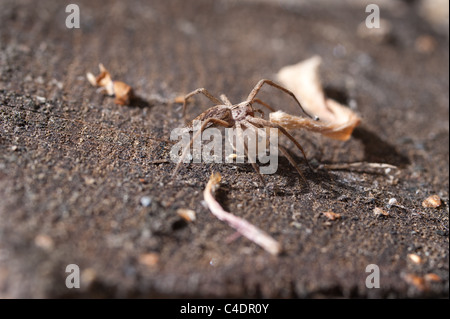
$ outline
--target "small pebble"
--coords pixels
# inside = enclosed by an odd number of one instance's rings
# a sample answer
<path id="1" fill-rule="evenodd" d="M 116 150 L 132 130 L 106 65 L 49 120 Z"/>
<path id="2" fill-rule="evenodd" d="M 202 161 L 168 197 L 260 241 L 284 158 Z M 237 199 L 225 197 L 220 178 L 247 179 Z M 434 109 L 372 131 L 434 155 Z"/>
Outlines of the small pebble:
<path id="1" fill-rule="evenodd" d="M 145 207 L 151 206 L 150 205 L 152 202 L 152 198 L 147 196 L 145 196 L 140 199 L 140 201 L 141 205 Z"/>
<path id="2" fill-rule="evenodd" d="M 441 236 L 448 236 L 448 231 L 441 230 L 437 230 L 436 233 Z"/>
<path id="3" fill-rule="evenodd" d="M 44 98 L 46 97 L 36 96 L 37 103 L 38 101 L 41 105 L 42 104 L 46 102 L 46 98 Z"/>
<path id="4" fill-rule="evenodd" d="M 291 221 L 290 226 L 291 226 L 297 229 L 301 229 L 302 228 L 302 224 L 298 222 L 294 222 L 296 221 L 292 222 Z"/>
<path id="5" fill-rule="evenodd" d="M 37 235 L 34 240 L 36 246 L 40 248 L 48 251 L 53 249 L 54 247 L 54 243 L 51 237 L 47 236 L 49 235 L 39 234 L 41 235 Z"/>
<path id="6" fill-rule="evenodd" d="M 390 205 L 396 205 L 398 202 L 396 198 L 391 198 L 388 203 Z"/>
<path id="7" fill-rule="evenodd" d="M 159 254 L 155 253 L 146 253 L 139 256 L 139 263 L 143 264 L 143 265 L 151 267 L 156 265 L 159 261 Z"/>
<path id="8" fill-rule="evenodd" d="M 431 53 L 436 49 L 437 45 L 437 41 L 432 36 L 426 35 L 422 35 L 417 38 L 414 45 L 416 51 L 420 53 L 424 53 L 426 54 Z"/>
<path id="9" fill-rule="evenodd" d="M 213 267 L 217 265 L 217 261 L 216 258 L 211 258 L 211 260 L 209 262 L 210 266 L 214 266 Z"/>

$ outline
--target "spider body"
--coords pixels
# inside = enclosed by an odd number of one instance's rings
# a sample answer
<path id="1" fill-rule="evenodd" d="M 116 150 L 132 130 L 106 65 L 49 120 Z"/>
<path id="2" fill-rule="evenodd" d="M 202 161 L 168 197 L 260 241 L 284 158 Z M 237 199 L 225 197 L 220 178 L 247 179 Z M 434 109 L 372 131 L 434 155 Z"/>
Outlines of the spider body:
<path id="1" fill-rule="evenodd" d="M 184 150 L 178 163 L 174 171 L 173 176 L 178 172 L 183 160 L 192 146 L 194 140 L 207 128 L 211 126 L 220 126 L 229 128 L 244 129 L 250 129 L 257 132 L 261 129 L 268 128 L 276 128 L 293 142 L 302 153 L 308 164 L 304 150 L 298 142 L 280 125 L 266 120 L 262 117 L 255 117 L 255 113 L 265 114 L 262 110 L 253 108 L 253 104 L 257 103 L 266 107 L 272 112 L 275 110 L 267 104 L 255 97 L 263 85 L 267 84 L 280 90 L 290 95 L 297 103 L 303 112 L 309 117 L 314 118 L 305 112 L 300 103 L 292 92 L 281 86 L 269 80 L 263 79 L 255 86 L 245 101 L 233 105 L 225 95 L 221 95 L 219 99 L 215 97 L 204 88 L 200 88 L 186 95 L 184 99 L 183 108 L 183 117 L 184 117 L 188 99 L 197 94 L 203 94 L 217 105 L 211 107 L 196 117 L 191 123 L 187 125 L 188 129 L 192 131 L 194 122 L 199 121 L 202 123 L 200 129 L 194 135 L 189 144 Z M 280 144 L 279 148 L 284 155 L 295 168 L 302 178 L 306 180 L 293 158 L 289 154 Z M 252 166 L 258 174 L 263 184 L 266 184 L 260 173 L 259 168 L 253 161 Z M 248 148 L 242 137 L 238 134 L 237 138 L 244 144 L 245 155 L 248 156 Z M 315 116 L 314 120 L 319 120 Z"/>

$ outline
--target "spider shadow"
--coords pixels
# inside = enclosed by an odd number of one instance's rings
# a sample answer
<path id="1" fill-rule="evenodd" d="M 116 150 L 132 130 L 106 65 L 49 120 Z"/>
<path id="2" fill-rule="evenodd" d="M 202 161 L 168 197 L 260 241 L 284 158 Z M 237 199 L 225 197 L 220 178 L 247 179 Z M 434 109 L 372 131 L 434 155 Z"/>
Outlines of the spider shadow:
<path id="1" fill-rule="evenodd" d="M 278 190 L 276 193 L 277 196 L 289 197 L 293 195 L 304 195 L 317 192 L 313 186 L 318 186 L 325 191 L 327 195 L 332 194 L 331 197 L 337 198 L 344 193 L 355 193 L 357 189 L 347 183 L 340 181 L 338 177 L 325 170 L 313 170 L 305 164 L 300 167 L 305 178 L 306 182 L 292 167 L 287 159 L 283 157 L 279 157 L 279 166 L 280 168 L 277 173 L 281 176 L 283 176 L 287 179 L 286 190 Z M 302 159 L 294 154 L 290 153 L 297 164 L 302 163 Z M 299 185 L 300 182 L 301 187 L 300 191 L 295 186 Z M 315 196 L 321 197 L 320 193 Z M 288 191 L 289 189 L 293 189 L 293 191 Z"/>
<path id="2" fill-rule="evenodd" d="M 357 127 L 353 132 L 353 138 L 360 140 L 364 147 L 364 161 L 369 162 L 384 163 L 394 165 L 400 168 L 403 168 L 410 164 L 409 158 L 399 153 L 394 146 L 384 141 L 374 133 L 363 127 Z M 324 89 L 325 95 L 329 98 L 333 99 L 344 105 L 348 105 L 350 98 L 346 91 L 333 86 L 326 86 Z"/>
<path id="3" fill-rule="evenodd" d="M 353 133 L 353 137 L 361 141 L 364 147 L 364 161 L 370 162 L 383 163 L 394 165 L 400 168 L 404 168 L 410 164 L 410 159 L 406 156 L 398 152 L 394 146 L 384 141 L 374 133 L 371 132 L 363 127 L 357 127 Z"/>
<path id="4" fill-rule="evenodd" d="M 155 104 L 156 103 L 152 103 L 148 100 L 140 96 L 135 94 L 130 101 L 130 103 L 128 106 L 132 107 L 143 108 L 149 108 L 154 106 Z"/>

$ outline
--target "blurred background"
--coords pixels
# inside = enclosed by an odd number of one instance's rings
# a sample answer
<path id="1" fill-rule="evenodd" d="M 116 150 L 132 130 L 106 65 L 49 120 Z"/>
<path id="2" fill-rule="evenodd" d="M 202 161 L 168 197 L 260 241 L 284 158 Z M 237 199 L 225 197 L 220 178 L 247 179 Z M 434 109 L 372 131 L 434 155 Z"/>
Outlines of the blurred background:
<path id="1" fill-rule="evenodd" d="M 90 1 L 0 1 L 0 297 L 266 297 L 270 298 L 363 297 L 448 297 L 448 284 L 449 36 L 449 2 L 444 0 L 304 1 L 300 0 Z M 225 165 L 188 165 L 174 182 L 169 180 L 174 164 L 151 165 L 152 161 L 168 157 L 170 130 L 183 124 L 179 105 L 172 100 L 201 86 L 217 96 L 224 92 L 234 104 L 243 100 L 260 78 L 274 79 L 279 69 L 316 55 L 322 56 L 321 78 L 327 95 L 352 108 L 363 120 L 349 141 L 343 143 L 305 132 L 295 132 L 314 168 L 321 164 L 364 162 L 386 163 L 398 168 L 390 172 L 311 171 L 293 150 L 309 181 L 308 187 L 300 183 L 286 160 L 280 158 L 280 171 L 269 179 L 277 188 L 268 194 L 259 189 L 252 167 Z M 259 226 L 281 242 L 286 253 L 275 259 L 244 239 L 226 241 L 234 231 L 212 217 L 201 204 L 203 188 L 212 170 L 220 171 L 225 180 L 218 198 L 225 208 Z M 114 99 L 97 92 L 86 79 L 86 72 L 98 73 L 98 64 L 103 63 L 115 79 L 129 83 L 144 103 L 128 106 L 115 105 Z M 301 115 L 287 96 L 265 88 L 259 97 L 279 109 Z M 67 264 L 80 265 L 82 288 L 70 291 L 64 284 Z M 381 289 L 367 289 L 365 267 L 374 263 L 380 266 L 383 280 Z M 79 7 L 80 28 L 68 28 L 66 6 L 72 3 Z M 380 28 L 367 29 L 368 4 L 379 6 Z M 423 199 L 437 193 L 445 204 L 435 210 L 422 208 Z M 191 119 L 211 105 L 200 96 L 188 108 Z M 197 212 L 196 223 L 184 223 L 175 212 L 180 208 L 188 208 Z M 343 220 L 331 223 L 321 213 L 331 210 L 342 215 Z M 391 218 L 374 218 L 375 206 L 389 210 Z M 413 252 L 424 260 L 415 265 L 406 256 Z M 432 272 L 440 278 L 435 282 L 426 282 L 424 276 Z M 387 206 L 390 198 L 396 198 L 403 208 Z"/>

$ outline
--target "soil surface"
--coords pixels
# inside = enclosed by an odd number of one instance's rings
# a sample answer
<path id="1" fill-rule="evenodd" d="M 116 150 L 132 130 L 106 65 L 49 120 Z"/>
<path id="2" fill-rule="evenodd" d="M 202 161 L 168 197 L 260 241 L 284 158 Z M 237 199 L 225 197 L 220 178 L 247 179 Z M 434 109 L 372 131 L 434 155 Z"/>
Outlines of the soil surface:
<path id="1" fill-rule="evenodd" d="M 417 1 L 379 1 L 382 23 L 390 24 L 379 37 L 357 29 L 367 16 L 365 5 L 355 1 L 107 1 L 76 1 L 80 9 L 80 29 L 66 28 L 66 4 L 59 1 L 0 1 L 0 298 L 143 297 L 385 298 L 448 297 L 449 285 L 449 64 L 449 32 L 428 22 L 420 13 Z M 348 142 L 337 142 L 309 132 L 291 132 L 302 144 L 313 171 L 288 139 L 281 140 L 299 164 L 309 182 L 305 183 L 286 159 L 280 155 L 278 173 L 265 176 L 265 188 L 249 164 L 185 164 L 175 179 L 170 178 L 176 165 L 171 162 L 154 163 L 169 158 L 171 130 L 182 125 L 181 106 L 172 100 L 201 86 L 217 96 L 224 92 L 234 104 L 244 99 L 260 78 L 274 79 L 278 69 L 316 55 L 323 57 L 321 75 L 328 95 L 352 107 L 363 120 Z M 283 246 L 283 254 L 274 257 L 244 237 L 236 238 L 234 230 L 213 216 L 203 205 L 203 190 L 213 170 L 224 177 L 216 198 L 227 210 L 266 231 Z M 129 106 L 120 106 L 88 83 L 85 72 L 97 74 L 100 61 L 111 71 L 113 78 L 130 84 L 140 98 Z M 295 106 L 287 96 L 267 87 L 259 97 L 277 108 L 294 112 Z M 322 166 L 360 162 L 390 164 L 397 168 L 330 170 Z M 81 289 L 66 288 L 66 265 L 78 264 L 81 274 Z M 380 288 L 366 288 L 367 265 L 379 266 Z M 187 108 L 191 119 L 212 104 L 200 95 Z M 421 202 L 434 193 L 443 201 L 439 208 L 424 208 Z M 176 213 L 180 207 L 196 211 L 196 221 L 186 222 Z M 342 217 L 331 222 L 323 213 L 331 210 Z M 388 216 L 374 214 L 376 206 L 386 211 Z"/>

